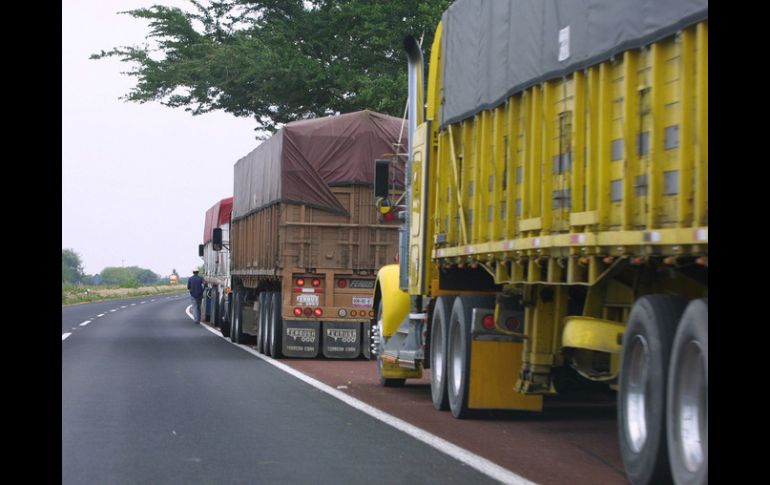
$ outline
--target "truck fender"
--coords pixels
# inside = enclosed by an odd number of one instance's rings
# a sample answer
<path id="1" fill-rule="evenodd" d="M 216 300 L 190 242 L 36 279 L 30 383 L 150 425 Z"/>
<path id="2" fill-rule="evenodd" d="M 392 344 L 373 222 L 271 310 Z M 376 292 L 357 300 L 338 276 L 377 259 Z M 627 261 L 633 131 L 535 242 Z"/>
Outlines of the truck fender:
<path id="1" fill-rule="evenodd" d="M 375 294 L 373 307 L 377 308 L 378 303 L 382 304 L 382 314 L 383 322 L 382 335 L 385 337 L 391 337 L 408 314 L 410 301 L 409 294 L 403 291 L 399 287 L 399 264 L 394 264 L 381 267 L 377 274 L 374 293 Z"/>

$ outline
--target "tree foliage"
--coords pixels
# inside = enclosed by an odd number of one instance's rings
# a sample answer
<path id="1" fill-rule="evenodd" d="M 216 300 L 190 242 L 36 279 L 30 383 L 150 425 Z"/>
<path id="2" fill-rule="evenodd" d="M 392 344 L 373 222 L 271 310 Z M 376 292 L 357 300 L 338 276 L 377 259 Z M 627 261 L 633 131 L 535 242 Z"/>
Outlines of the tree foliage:
<path id="1" fill-rule="evenodd" d="M 121 12 L 149 22 L 148 42 L 141 46 L 123 46 L 91 55 L 93 59 L 116 57 L 133 66 L 126 74 L 137 78 L 136 84 L 123 99 L 136 102 L 156 101 L 171 107 L 182 107 L 195 115 L 219 109 L 238 116 L 253 116 L 259 129 L 274 131 L 277 125 L 295 120 L 363 109 L 369 109 L 397 116 L 403 116 L 407 90 L 405 55 L 402 48 L 404 35 L 424 36 L 423 47 L 427 57 L 436 25 L 450 0 L 259 0 L 213 0 L 205 4 L 190 0 L 192 11 L 161 5 Z"/>
<path id="2" fill-rule="evenodd" d="M 80 283 L 84 276 L 82 259 L 73 249 L 62 249 L 62 283 Z"/>
<path id="3" fill-rule="evenodd" d="M 130 267 L 107 267 L 102 270 L 100 274 L 101 278 L 101 283 L 105 285 L 111 285 L 123 287 L 136 287 L 146 285 L 151 285 L 156 283 L 160 280 L 160 276 L 148 269 L 140 268 L 135 265 Z"/>

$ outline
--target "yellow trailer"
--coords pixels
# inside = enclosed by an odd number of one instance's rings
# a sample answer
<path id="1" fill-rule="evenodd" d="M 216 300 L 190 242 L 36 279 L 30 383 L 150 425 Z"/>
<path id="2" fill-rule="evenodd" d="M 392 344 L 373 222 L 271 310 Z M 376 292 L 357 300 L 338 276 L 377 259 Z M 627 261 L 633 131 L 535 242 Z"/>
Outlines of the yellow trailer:
<path id="1" fill-rule="evenodd" d="M 373 345 L 383 385 L 396 386 L 430 368 L 433 405 L 463 419 L 479 409 L 542 410 L 542 395 L 557 393 L 566 382 L 601 382 L 617 390 L 619 436 L 628 478 L 634 483 L 655 483 L 672 478 L 678 483 L 708 483 L 708 5 L 704 0 L 664 6 L 671 10 L 646 17 L 655 1 L 627 2 L 589 0 L 582 11 L 574 2 L 485 2 L 458 0 L 444 14 L 433 39 L 424 101 L 420 47 L 412 37 L 405 41 L 410 63 L 410 130 L 400 264 L 381 268 L 374 291 Z"/>

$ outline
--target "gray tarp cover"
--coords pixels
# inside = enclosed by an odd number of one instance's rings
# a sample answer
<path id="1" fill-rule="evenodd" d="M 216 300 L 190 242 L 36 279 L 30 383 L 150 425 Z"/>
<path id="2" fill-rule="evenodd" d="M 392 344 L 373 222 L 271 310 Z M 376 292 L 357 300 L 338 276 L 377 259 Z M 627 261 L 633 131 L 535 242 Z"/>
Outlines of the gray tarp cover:
<path id="1" fill-rule="evenodd" d="M 708 0 L 456 0 L 443 15 L 443 63 L 444 103 L 440 116 L 441 125 L 445 126 L 498 105 L 511 95 L 544 80 L 556 78 L 610 58 L 619 52 L 651 43 L 708 17 Z"/>
<path id="2" fill-rule="evenodd" d="M 247 155 L 236 162 L 234 172 L 233 219 L 236 220 L 276 202 L 297 202 L 338 212 L 347 212 L 328 187 L 338 185 L 373 185 L 375 160 L 390 158 L 394 150 L 393 145 L 398 141 L 402 125 L 402 119 L 366 110 L 346 114 L 289 123 Z M 399 163 L 391 179 L 398 181 L 397 186 L 402 187 L 404 178 L 403 167 Z M 405 132 L 402 136 L 402 145 L 406 146 L 407 140 Z"/>

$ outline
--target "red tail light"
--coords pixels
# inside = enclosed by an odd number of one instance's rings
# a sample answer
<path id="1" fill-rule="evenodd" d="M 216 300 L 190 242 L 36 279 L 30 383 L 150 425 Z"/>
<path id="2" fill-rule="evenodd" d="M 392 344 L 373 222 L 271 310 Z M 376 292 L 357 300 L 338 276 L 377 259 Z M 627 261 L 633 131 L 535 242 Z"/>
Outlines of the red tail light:
<path id="1" fill-rule="evenodd" d="M 369 316 L 370 318 L 374 318 L 375 315 L 373 310 L 371 311 L 369 311 Z"/>
<path id="2" fill-rule="evenodd" d="M 305 309 L 304 307 L 304 315 L 307 316 L 311 316 L 312 314 L 313 313 L 311 308 L 306 307 Z"/>
<path id="3" fill-rule="evenodd" d="M 357 311 L 355 310 L 351 310 L 350 313 L 350 315 L 354 317 L 357 316 Z"/>
<path id="4" fill-rule="evenodd" d="M 300 278 L 296 280 L 296 285 L 299 286 L 304 286 L 305 284 L 305 280 L 301 278 Z"/>
<path id="5" fill-rule="evenodd" d="M 314 278 L 312 281 L 312 285 L 313 287 L 317 287 L 320 286 L 321 283 L 319 279 L 318 278 Z"/>
<path id="6" fill-rule="evenodd" d="M 345 288 L 347 285 L 347 280 L 343 279 L 339 279 L 341 280 L 338 280 L 338 287 L 341 288 Z"/>
<path id="7" fill-rule="evenodd" d="M 322 316 L 323 312 L 324 311 L 320 308 L 316 308 L 313 310 L 313 314 L 317 317 L 318 317 Z"/>
<path id="8" fill-rule="evenodd" d="M 299 317 L 300 316 L 301 316 L 303 312 L 301 308 L 297 307 L 293 309 L 293 311 L 294 315 Z"/>
<path id="9" fill-rule="evenodd" d="M 482 324 L 486 329 L 494 329 L 495 327 L 494 315 L 490 314 L 483 317 Z"/>

